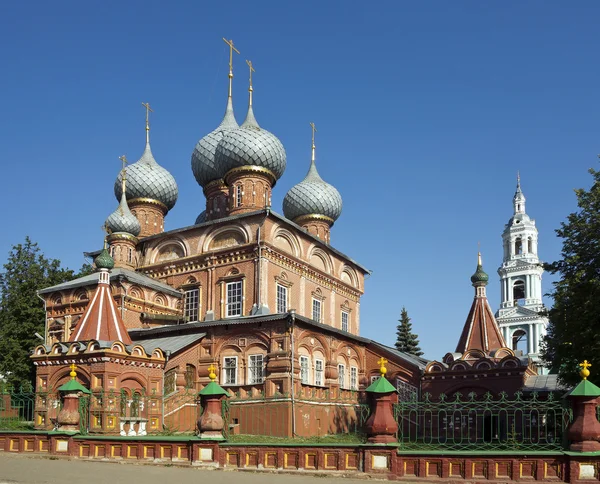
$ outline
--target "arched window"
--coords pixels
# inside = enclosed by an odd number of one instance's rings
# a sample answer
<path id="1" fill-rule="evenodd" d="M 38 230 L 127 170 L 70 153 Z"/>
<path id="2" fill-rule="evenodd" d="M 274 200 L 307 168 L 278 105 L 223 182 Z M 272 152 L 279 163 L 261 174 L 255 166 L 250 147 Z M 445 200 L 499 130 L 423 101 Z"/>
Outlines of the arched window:
<path id="1" fill-rule="evenodd" d="M 522 254 L 522 241 L 520 237 L 515 240 L 515 254 L 518 255 Z"/>
<path id="2" fill-rule="evenodd" d="M 512 338 L 512 347 L 513 351 L 517 352 L 518 351 L 522 351 L 523 356 L 528 353 L 528 335 L 526 331 L 522 329 L 518 329 L 513 333 Z"/>
<path id="3" fill-rule="evenodd" d="M 193 389 L 195 386 L 195 379 L 196 371 L 194 365 L 188 364 L 186 365 L 185 380 L 185 388 L 188 389 Z"/>
<path id="4" fill-rule="evenodd" d="M 513 299 L 514 301 L 518 301 L 524 299 L 525 299 L 525 285 L 524 281 L 520 280 L 516 280 L 513 286 Z"/>

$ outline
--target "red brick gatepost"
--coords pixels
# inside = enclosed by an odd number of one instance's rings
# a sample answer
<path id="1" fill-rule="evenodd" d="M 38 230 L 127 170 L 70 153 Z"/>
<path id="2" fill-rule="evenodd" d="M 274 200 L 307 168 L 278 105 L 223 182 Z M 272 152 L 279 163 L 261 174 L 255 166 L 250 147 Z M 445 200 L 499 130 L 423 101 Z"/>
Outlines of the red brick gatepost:
<path id="1" fill-rule="evenodd" d="M 600 451 L 600 423 L 597 418 L 596 411 L 600 394 L 600 388 L 587 380 L 590 373 L 588 369 L 590 365 L 586 360 L 579 365 L 583 368 L 580 372 L 582 380 L 569 394 L 568 398 L 572 401 L 574 417 L 568 431 L 568 437 L 571 441 L 570 450 L 580 452 L 593 452 Z"/>
<path id="2" fill-rule="evenodd" d="M 79 432 L 80 428 L 79 398 L 82 393 L 90 394 L 91 392 L 80 384 L 76 379 L 75 365 L 71 364 L 70 380 L 57 389 L 63 395 L 63 407 L 57 416 L 58 430 L 68 432 Z"/>
<path id="3" fill-rule="evenodd" d="M 201 439 L 214 440 L 224 440 L 223 431 L 225 423 L 222 417 L 222 410 L 221 401 L 223 397 L 229 395 L 216 381 L 215 367 L 212 364 L 209 368 L 209 377 L 211 380 L 209 384 L 198 393 L 204 410 L 198 422 L 198 427 Z"/>
<path id="4" fill-rule="evenodd" d="M 385 366 L 386 360 L 382 357 L 378 362 L 380 365 L 380 370 L 381 376 L 365 390 L 371 397 L 371 414 L 366 423 L 366 430 L 368 437 L 368 441 L 372 443 L 389 443 L 396 442 L 396 435 L 398 426 L 393 414 L 391 395 L 397 391 L 395 387 L 391 385 L 385 377 L 387 370 Z"/>

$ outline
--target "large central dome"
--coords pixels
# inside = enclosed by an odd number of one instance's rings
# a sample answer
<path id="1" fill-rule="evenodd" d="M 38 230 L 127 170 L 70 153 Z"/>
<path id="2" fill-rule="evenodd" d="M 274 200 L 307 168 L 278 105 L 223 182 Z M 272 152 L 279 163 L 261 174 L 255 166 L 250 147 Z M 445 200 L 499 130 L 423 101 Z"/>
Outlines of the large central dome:
<path id="1" fill-rule="evenodd" d="M 233 169 L 244 167 L 258 167 L 266 170 L 272 174 L 274 178 L 273 183 L 282 176 L 286 167 L 286 153 L 281 141 L 273 134 L 259 126 L 254 116 L 251 104 L 246 119 L 240 127 L 224 133 L 216 148 L 215 159 L 217 171 L 225 175 Z"/>

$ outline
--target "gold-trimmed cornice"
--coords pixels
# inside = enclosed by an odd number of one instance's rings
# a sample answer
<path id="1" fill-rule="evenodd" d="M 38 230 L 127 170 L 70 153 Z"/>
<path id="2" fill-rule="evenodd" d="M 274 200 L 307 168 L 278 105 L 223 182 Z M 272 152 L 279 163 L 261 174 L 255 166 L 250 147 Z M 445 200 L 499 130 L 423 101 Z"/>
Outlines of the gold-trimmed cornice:
<path id="1" fill-rule="evenodd" d="M 107 236 L 107 241 L 109 244 L 114 241 L 122 240 L 126 240 L 132 242 L 136 246 L 138 242 L 138 238 L 128 233 L 124 232 L 114 232 L 116 233 L 112 233 Z"/>
<path id="2" fill-rule="evenodd" d="M 210 191 L 214 189 L 220 189 L 227 188 L 227 186 L 224 180 L 225 179 L 218 179 L 210 182 L 202 189 L 206 197 Z"/>
<path id="3" fill-rule="evenodd" d="M 331 218 L 324 215 L 318 214 L 306 214 L 308 215 L 303 215 L 293 220 L 294 223 L 301 225 L 306 222 L 317 221 L 325 222 L 330 225 L 330 228 L 334 223 L 334 219 Z"/>
<path id="4" fill-rule="evenodd" d="M 229 184 L 232 177 L 240 173 L 259 174 L 267 177 L 270 182 L 272 187 L 274 187 L 276 183 L 277 179 L 271 170 L 266 168 L 254 165 L 248 165 L 246 166 L 237 167 L 232 169 L 227 172 L 224 178 L 226 183 Z"/>
<path id="5" fill-rule="evenodd" d="M 157 207 L 163 211 L 163 215 L 167 213 L 169 209 L 165 204 L 157 200 L 149 198 L 142 197 L 138 197 L 127 201 L 129 208 L 135 208 L 136 205 L 153 205 Z"/>

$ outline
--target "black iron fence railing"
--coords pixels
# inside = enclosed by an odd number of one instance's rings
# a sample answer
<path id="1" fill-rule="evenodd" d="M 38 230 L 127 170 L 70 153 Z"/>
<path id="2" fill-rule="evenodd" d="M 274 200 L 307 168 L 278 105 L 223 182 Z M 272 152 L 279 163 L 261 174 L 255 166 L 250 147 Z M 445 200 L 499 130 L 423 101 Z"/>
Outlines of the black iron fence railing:
<path id="1" fill-rule="evenodd" d="M 449 398 L 442 394 L 438 400 L 433 401 L 428 393 L 424 395 L 422 400 L 400 402 L 394 405 L 394 412 L 398 425 L 398 440 L 400 449 L 411 450 L 425 449 L 454 450 L 525 450 L 561 450 L 566 444 L 566 429 L 572 417 L 571 409 L 566 403 L 550 392 L 543 400 L 536 394 L 526 397 L 518 391 L 511 400 L 505 392 L 494 398 L 490 393 L 478 398 L 475 393 L 470 393 L 465 400 L 460 392 Z"/>

